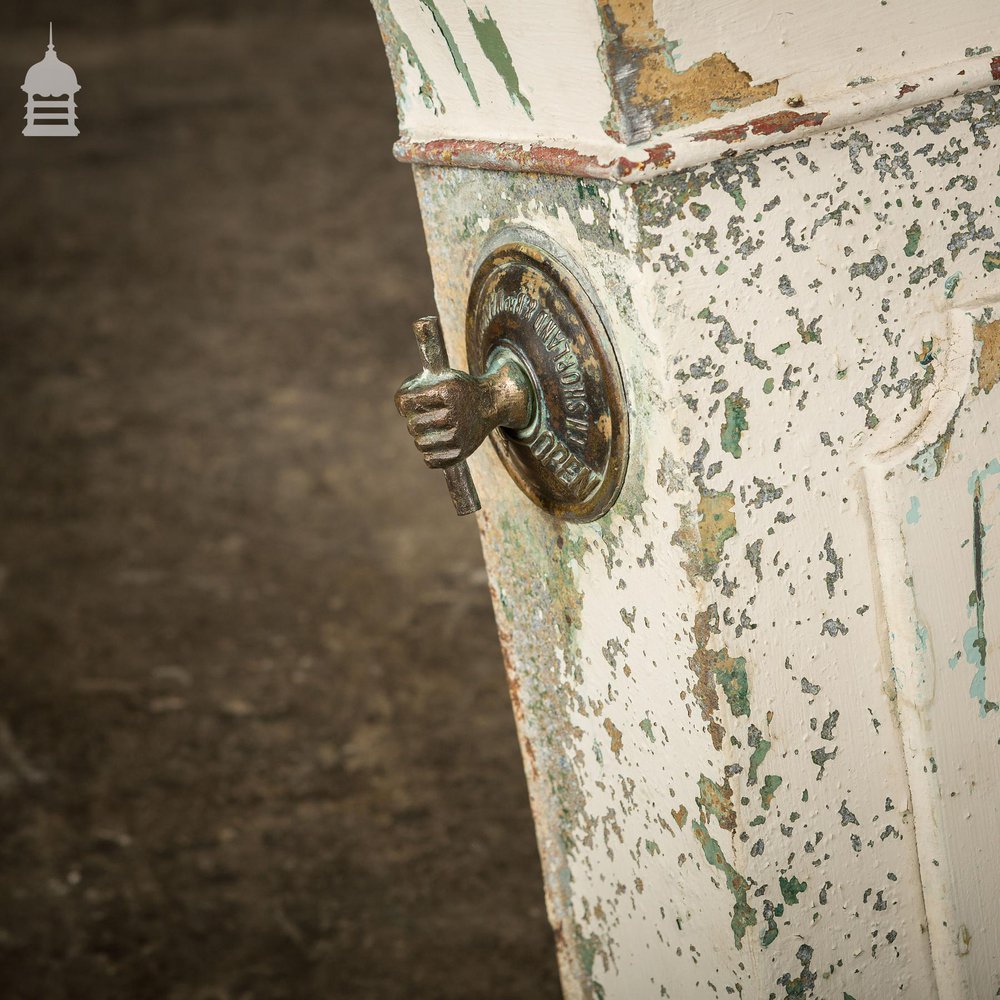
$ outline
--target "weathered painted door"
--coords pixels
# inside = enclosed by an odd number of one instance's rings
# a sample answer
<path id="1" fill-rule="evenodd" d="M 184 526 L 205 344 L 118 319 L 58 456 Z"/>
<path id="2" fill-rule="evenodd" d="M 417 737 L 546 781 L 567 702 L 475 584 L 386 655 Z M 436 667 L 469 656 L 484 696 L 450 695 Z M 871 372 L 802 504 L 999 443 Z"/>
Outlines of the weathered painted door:
<path id="1" fill-rule="evenodd" d="M 535 815 L 566 996 L 630 1000 L 709 997 L 943 1000 L 1000 997 L 1000 534 L 1000 85 L 1000 8 L 991 0 L 848 0 L 844 4 L 649 0 L 375 0 L 399 99 L 402 133 L 397 155 L 413 163 L 442 318 L 455 367 L 463 367 L 470 282 L 488 249 L 513 240 L 558 247 L 600 307 L 624 376 L 630 419 L 628 476 L 614 508 L 597 522 L 574 525 L 547 515 L 522 494 L 488 447 L 471 459 L 483 503 L 481 530 Z"/>

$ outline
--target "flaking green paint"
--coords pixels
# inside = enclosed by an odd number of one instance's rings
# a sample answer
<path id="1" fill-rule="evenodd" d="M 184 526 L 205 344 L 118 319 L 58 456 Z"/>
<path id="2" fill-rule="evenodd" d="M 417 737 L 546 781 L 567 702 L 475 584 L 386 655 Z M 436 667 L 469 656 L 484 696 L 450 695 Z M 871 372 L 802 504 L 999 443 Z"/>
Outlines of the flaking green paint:
<path id="1" fill-rule="evenodd" d="M 406 33 L 397 26 L 396 31 L 396 36 L 401 48 L 402 54 L 406 59 L 418 72 L 420 79 L 419 93 L 424 104 L 436 114 L 444 113 L 445 109 L 422 62 L 419 58 L 411 41 Z"/>
<path id="2" fill-rule="evenodd" d="M 745 658 L 741 656 L 733 658 L 724 654 L 720 659 L 719 664 L 715 670 L 715 675 L 722 688 L 731 711 L 734 716 L 750 716 L 750 710 L 748 683 Z"/>
<path id="3" fill-rule="evenodd" d="M 733 931 L 735 946 L 742 951 L 742 943 L 748 927 L 755 925 L 757 921 L 757 912 L 748 902 L 749 882 L 727 860 L 719 844 L 708 832 L 704 824 L 692 820 L 692 829 L 697 840 L 702 847 L 706 859 L 710 865 L 724 874 L 727 887 L 735 901 L 732 913 L 731 927 Z"/>
<path id="4" fill-rule="evenodd" d="M 530 103 L 521 89 L 519 79 L 508 47 L 495 20 L 491 17 L 488 7 L 480 20 L 470 8 L 469 18 L 482 51 L 494 67 L 502 80 L 512 101 L 519 103 L 529 118 L 534 119 Z"/>
<path id="5" fill-rule="evenodd" d="M 418 0 L 428 10 L 446 43 L 455 66 L 466 85 L 476 105 L 480 104 L 479 96 L 470 72 L 469 68 L 462 55 L 452 32 L 434 0 Z"/>
<path id="6" fill-rule="evenodd" d="M 758 769 L 763 762 L 772 745 L 770 741 L 762 738 L 755 749 L 750 758 L 748 773 L 748 784 L 756 784 L 758 779 Z"/>
<path id="7" fill-rule="evenodd" d="M 748 401 L 739 390 L 727 396 L 725 402 L 725 421 L 722 427 L 721 436 L 722 449 L 736 458 L 740 458 L 742 454 L 741 439 L 742 434 L 749 429 L 747 415 Z"/>
<path id="8" fill-rule="evenodd" d="M 779 877 L 779 886 L 783 899 L 787 905 L 794 905 L 798 903 L 798 897 L 807 887 L 807 883 L 799 880 L 794 875 L 788 878 Z"/>
<path id="9" fill-rule="evenodd" d="M 699 776 L 697 803 L 707 824 L 708 817 L 714 817 L 722 829 L 732 832 L 736 825 L 736 817 L 734 808 L 732 804 L 732 790 L 729 786 L 728 782 L 724 785 L 720 785 L 703 774 Z"/>
<path id="10" fill-rule="evenodd" d="M 760 792 L 762 808 L 766 810 L 770 808 L 775 793 L 782 783 L 783 779 L 779 776 L 770 774 L 765 776 Z"/>

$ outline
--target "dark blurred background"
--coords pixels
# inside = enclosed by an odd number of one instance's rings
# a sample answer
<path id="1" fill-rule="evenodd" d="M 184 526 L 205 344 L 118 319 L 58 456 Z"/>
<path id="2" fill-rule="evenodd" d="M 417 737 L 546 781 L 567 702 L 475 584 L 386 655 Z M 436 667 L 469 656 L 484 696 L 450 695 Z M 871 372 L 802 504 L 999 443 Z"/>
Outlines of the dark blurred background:
<path id="1" fill-rule="evenodd" d="M 360 0 L 289 4 L 163 0 L 126 4 L 8 1 L 0 14 L 0 920 L 0 996 L 5 1000 L 267 1000 L 271 998 L 557 998 L 553 942 L 544 914 L 538 858 L 474 522 L 455 519 L 441 477 L 425 470 L 390 402 L 395 385 L 418 366 L 409 324 L 433 302 L 411 174 L 389 154 L 396 127 L 390 76 L 372 11 Z M 79 138 L 22 138 L 25 70 L 43 56 L 51 17 L 59 56 L 78 72 Z"/>

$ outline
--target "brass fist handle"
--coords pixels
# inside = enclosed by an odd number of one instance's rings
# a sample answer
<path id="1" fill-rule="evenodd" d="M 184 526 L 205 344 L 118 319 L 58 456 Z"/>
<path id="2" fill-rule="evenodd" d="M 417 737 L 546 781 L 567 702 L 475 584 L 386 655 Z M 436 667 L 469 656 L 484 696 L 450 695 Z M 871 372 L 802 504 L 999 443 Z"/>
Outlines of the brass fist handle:
<path id="1" fill-rule="evenodd" d="M 486 369 L 480 377 L 450 368 L 438 317 L 426 317 L 414 323 L 414 332 L 424 363 L 423 371 L 402 384 L 395 394 L 395 403 L 427 466 L 444 469 L 453 502 L 459 516 L 480 510 L 479 498 L 465 459 L 475 451 L 492 431 L 499 427 L 522 430 L 532 422 L 535 405 L 531 380 L 514 353 L 500 346 L 491 355 Z"/>

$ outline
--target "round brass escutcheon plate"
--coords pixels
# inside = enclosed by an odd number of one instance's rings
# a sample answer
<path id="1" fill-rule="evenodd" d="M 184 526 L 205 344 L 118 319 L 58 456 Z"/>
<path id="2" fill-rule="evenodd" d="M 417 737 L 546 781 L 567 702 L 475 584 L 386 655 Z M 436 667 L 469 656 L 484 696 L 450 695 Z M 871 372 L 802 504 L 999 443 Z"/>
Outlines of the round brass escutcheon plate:
<path id="1" fill-rule="evenodd" d="M 620 491 L 626 470 L 628 447 L 628 415 L 621 374 L 607 331 L 590 297 L 565 265 L 537 246 L 519 242 L 502 245 L 486 257 L 473 280 L 467 311 L 467 346 L 470 371 L 476 376 L 487 370 L 493 352 L 504 347 L 517 355 L 534 382 L 536 405 L 532 423 L 523 430 L 498 429 L 490 435 L 494 448 L 520 489 L 545 511 L 569 521 L 584 522 L 598 519 L 612 507 Z"/>

